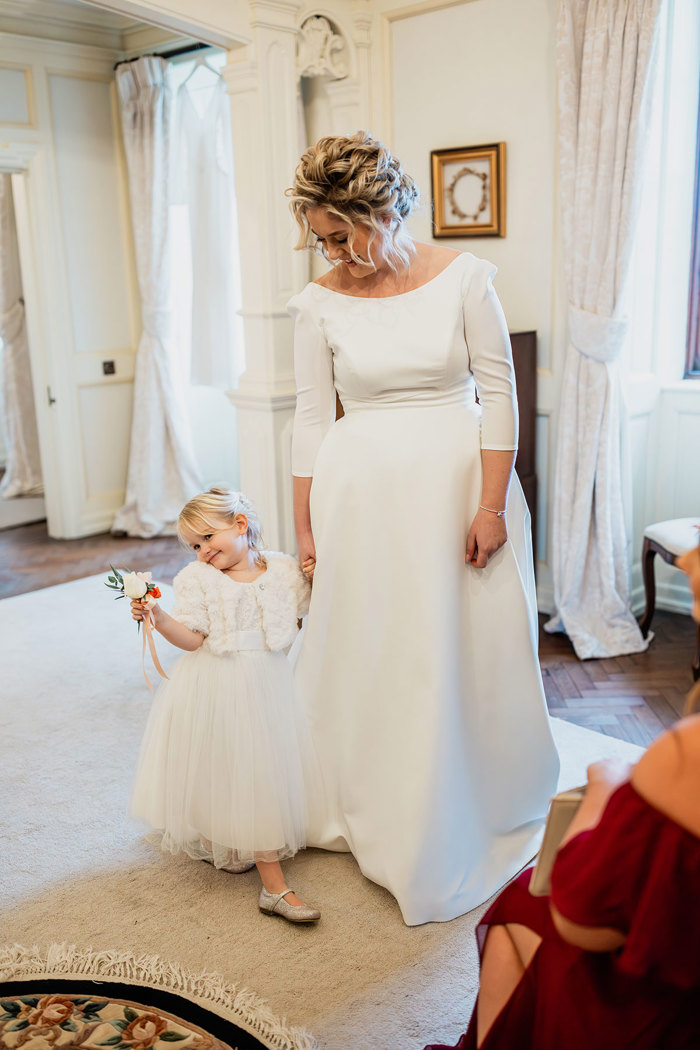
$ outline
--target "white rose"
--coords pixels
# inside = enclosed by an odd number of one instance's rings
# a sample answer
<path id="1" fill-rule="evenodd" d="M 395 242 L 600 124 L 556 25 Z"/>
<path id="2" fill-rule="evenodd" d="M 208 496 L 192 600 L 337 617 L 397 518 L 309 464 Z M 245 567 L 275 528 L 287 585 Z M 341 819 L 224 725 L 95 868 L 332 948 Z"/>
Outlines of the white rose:
<path id="1" fill-rule="evenodd" d="M 141 599 L 148 591 L 147 585 L 143 580 L 139 578 L 138 574 L 132 572 L 124 575 L 123 578 L 124 592 L 126 596 L 132 599 Z"/>

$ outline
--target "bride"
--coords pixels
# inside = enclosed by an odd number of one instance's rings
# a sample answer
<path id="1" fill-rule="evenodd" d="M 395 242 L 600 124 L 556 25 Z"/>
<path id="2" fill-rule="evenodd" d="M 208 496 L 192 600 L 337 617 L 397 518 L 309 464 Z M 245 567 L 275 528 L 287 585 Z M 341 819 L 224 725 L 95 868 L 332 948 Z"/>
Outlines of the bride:
<path id="1" fill-rule="evenodd" d="M 361 131 L 353 137 L 325 137 L 303 154 L 288 195 L 301 232 L 299 247 L 316 246 L 333 266 L 287 304 L 295 323 L 297 398 L 292 457 L 296 527 L 300 562 L 313 581 L 311 607 L 297 665 L 298 686 L 308 711 L 326 785 L 326 809 L 311 803 L 310 845 L 353 852 L 364 874 L 393 893 L 408 925 L 452 919 L 485 901 L 532 857 L 549 797 L 557 787 L 558 759 L 549 726 L 537 655 L 537 623 L 529 516 L 519 482 L 512 474 L 517 444 L 517 407 L 508 329 L 492 283 L 496 268 L 470 254 L 412 241 L 403 225 L 419 196 L 416 185 L 382 144 Z M 334 424 L 337 391 L 346 414 Z"/>

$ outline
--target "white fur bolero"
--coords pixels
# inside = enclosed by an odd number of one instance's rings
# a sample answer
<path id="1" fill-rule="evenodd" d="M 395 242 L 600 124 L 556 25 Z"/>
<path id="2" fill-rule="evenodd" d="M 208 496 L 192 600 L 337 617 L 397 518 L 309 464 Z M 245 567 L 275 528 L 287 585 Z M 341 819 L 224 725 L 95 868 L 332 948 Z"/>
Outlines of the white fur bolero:
<path id="1" fill-rule="evenodd" d="M 206 635 L 208 650 L 215 655 L 223 655 L 235 651 L 234 636 L 239 627 L 237 620 L 237 606 L 244 588 L 254 588 L 257 602 L 260 609 L 266 642 L 270 650 L 277 651 L 287 648 L 293 641 L 297 633 L 297 620 L 307 614 L 311 588 L 294 557 L 274 551 L 263 551 L 268 570 L 251 583 L 243 584 L 238 583 L 213 566 L 199 561 L 191 562 L 177 574 L 173 582 L 176 605 L 171 615 L 186 627 Z"/>

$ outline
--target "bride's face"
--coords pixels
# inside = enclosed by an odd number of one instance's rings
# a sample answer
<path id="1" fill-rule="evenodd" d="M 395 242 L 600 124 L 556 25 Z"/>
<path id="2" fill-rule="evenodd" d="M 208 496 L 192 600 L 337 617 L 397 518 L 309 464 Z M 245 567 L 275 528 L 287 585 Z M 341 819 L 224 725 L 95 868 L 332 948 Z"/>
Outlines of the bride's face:
<path id="1" fill-rule="evenodd" d="M 353 277 L 360 279 L 376 272 L 383 259 L 381 239 L 376 236 L 370 245 L 372 231 L 367 227 L 360 225 L 353 226 L 331 214 L 321 207 L 308 208 L 307 217 L 318 246 L 324 249 L 327 256 L 332 262 L 343 267 L 346 272 Z M 352 248 L 354 255 L 362 260 L 359 264 L 352 257 L 349 240 L 352 233 L 354 233 Z"/>
<path id="2" fill-rule="evenodd" d="M 700 545 L 688 551 L 683 555 L 676 559 L 676 566 L 688 575 L 690 588 L 694 598 L 693 617 L 700 624 Z"/>

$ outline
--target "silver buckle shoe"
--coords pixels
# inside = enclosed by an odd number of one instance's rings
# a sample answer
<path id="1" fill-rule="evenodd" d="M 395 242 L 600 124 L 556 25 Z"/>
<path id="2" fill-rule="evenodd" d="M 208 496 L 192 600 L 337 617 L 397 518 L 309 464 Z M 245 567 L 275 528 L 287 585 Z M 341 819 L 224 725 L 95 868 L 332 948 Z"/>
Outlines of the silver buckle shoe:
<path id="1" fill-rule="evenodd" d="M 263 913 L 271 915 L 278 915 L 293 923 L 308 923 L 317 921 L 321 917 L 319 911 L 306 905 L 295 906 L 291 905 L 284 900 L 285 896 L 293 891 L 289 888 L 278 894 L 271 894 L 263 887 L 260 894 L 259 907 Z"/>

